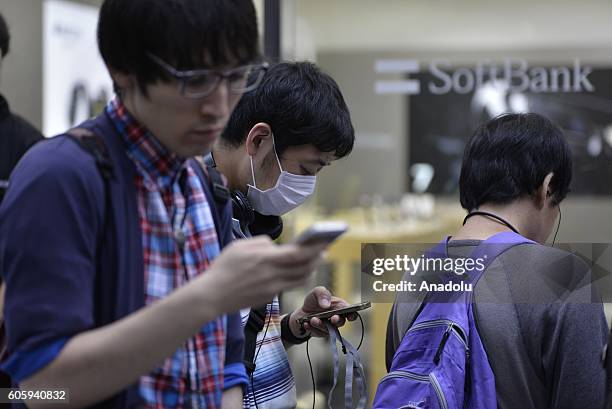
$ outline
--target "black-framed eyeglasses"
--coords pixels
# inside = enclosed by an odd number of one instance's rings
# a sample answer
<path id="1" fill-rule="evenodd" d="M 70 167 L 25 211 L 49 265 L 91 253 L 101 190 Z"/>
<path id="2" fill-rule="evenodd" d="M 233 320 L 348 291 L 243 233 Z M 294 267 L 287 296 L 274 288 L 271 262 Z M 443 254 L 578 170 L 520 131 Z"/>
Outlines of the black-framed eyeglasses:
<path id="1" fill-rule="evenodd" d="M 148 57 L 153 61 L 170 75 L 179 81 L 181 95 L 190 98 L 196 99 L 205 97 L 213 94 L 223 79 L 227 79 L 230 92 L 240 94 L 251 91 L 259 85 L 268 67 L 267 63 L 245 65 L 223 71 L 206 69 L 179 71 L 158 57 L 151 53 L 147 53 Z"/>

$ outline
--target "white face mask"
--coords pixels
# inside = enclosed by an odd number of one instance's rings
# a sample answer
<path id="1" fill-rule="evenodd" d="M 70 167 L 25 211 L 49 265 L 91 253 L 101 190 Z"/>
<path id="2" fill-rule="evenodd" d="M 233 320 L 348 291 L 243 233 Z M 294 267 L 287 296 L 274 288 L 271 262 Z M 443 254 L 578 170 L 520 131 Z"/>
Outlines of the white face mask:
<path id="1" fill-rule="evenodd" d="M 253 185 L 248 185 L 247 196 L 253 206 L 254 210 L 264 215 L 273 215 L 280 216 L 294 209 L 304 202 L 314 192 L 316 180 L 315 176 L 296 175 L 283 170 L 277 154 L 273 138 L 273 148 L 277 162 L 281 171 L 275 186 L 264 191 L 260 190 L 256 186 L 252 156 L 250 156 L 250 161 Z"/>

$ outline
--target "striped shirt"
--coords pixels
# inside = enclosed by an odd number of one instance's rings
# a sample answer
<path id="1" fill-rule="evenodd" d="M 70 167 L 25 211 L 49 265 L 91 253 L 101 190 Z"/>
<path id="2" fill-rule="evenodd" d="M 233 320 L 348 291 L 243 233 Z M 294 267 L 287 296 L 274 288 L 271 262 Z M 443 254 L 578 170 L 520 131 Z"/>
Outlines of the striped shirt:
<path id="1" fill-rule="evenodd" d="M 149 132 L 129 114 L 120 100 L 116 98 L 107 105 L 107 111 L 125 142 L 128 155 L 137 168 L 136 185 L 139 218 L 144 256 L 145 304 L 150 304 L 167 296 L 196 277 L 207 269 L 210 262 L 221 252 L 210 207 L 206 199 L 201 180 L 186 161 L 171 153 Z M 147 408 L 221 408 L 225 351 L 226 317 L 222 316 L 204 325 L 196 335 L 189 339 L 158 367 L 149 374 L 141 377 L 139 390 Z"/>
<path id="2" fill-rule="evenodd" d="M 252 381 L 248 386 L 244 401 L 244 408 L 273 409 L 296 408 L 296 389 L 287 354 L 281 339 L 280 312 L 278 297 L 274 296 L 272 303 L 268 304 L 264 328 L 257 336 L 255 352 L 255 359 L 256 368 L 253 374 Z M 241 310 L 243 328 L 249 318 L 250 309 Z"/>

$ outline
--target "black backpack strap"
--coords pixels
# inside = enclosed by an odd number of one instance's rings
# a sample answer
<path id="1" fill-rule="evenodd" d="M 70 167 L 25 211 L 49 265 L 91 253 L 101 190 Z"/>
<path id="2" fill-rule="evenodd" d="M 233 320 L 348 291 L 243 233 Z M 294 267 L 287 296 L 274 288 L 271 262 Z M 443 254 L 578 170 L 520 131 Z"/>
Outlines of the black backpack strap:
<path id="1" fill-rule="evenodd" d="M 212 213 L 214 220 L 218 238 L 224 237 L 219 229 L 221 220 L 221 213 L 225 208 L 230 196 L 229 190 L 223 177 L 217 169 L 208 165 L 201 157 L 194 157 L 194 169 L 201 179 L 206 181 L 209 187 L 215 204 L 210 204 L 212 209 Z"/>
<path id="2" fill-rule="evenodd" d="M 257 336 L 263 329 L 266 321 L 267 309 L 267 304 L 260 307 L 251 309 L 247 323 L 244 332 L 245 336 L 244 363 L 249 376 L 254 372 L 256 367 L 255 360 L 255 355 Z"/>
<path id="3" fill-rule="evenodd" d="M 109 153 L 104 140 L 92 131 L 85 128 L 73 128 L 66 132 L 66 135 L 73 139 L 82 148 L 93 156 L 97 166 L 103 178 L 108 181 L 113 178 L 113 168 Z"/>
<path id="4" fill-rule="evenodd" d="M 217 169 L 213 160 L 212 162 L 207 158 L 213 158 L 209 154 L 206 158 L 196 157 L 196 161 L 199 163 L 207 178 L 216 203 L 220 208 L 224 208 L 227 202 L 230 198 L 230 192 L 222 175 Z"/>
<path id="5" fill-rule="evenodd" d="M 67 130 L 66 135 L 76 142 L 81 148 L 93 156 L 97 167 L 103 180 L 104 186 L 104 193 L 105 201 L 103 225 L 103 229 L 99 239 L 99 244 L 97 250 L 99 258 L 103 242 L 106 235 L 106 231 L 110 218 L 109 214 L 111 209 L 110 188 L 110 181 L 113 177 L 113 167 L 107 147 L 103 139 L 91 130 L 83 127 L 78 127 Z"/>

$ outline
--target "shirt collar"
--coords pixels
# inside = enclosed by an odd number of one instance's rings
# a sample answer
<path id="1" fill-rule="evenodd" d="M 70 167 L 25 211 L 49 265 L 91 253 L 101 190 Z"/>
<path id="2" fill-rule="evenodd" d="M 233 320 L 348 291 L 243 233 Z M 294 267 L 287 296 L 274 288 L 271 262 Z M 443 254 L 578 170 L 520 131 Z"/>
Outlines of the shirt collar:
<path id="1" fill-rule="evenodd" d="M 163 188 L 171 185 L 175 179 L 186 160 L 171 152 L 149 131 L 130 114 L 119 97 L 116 97 L 108 103 L 106 110 L 115 126 L 119 132 L 127 148 L 127 152 L 130 157 L 136 164 L 140 168 L 158 185 Z"/>

